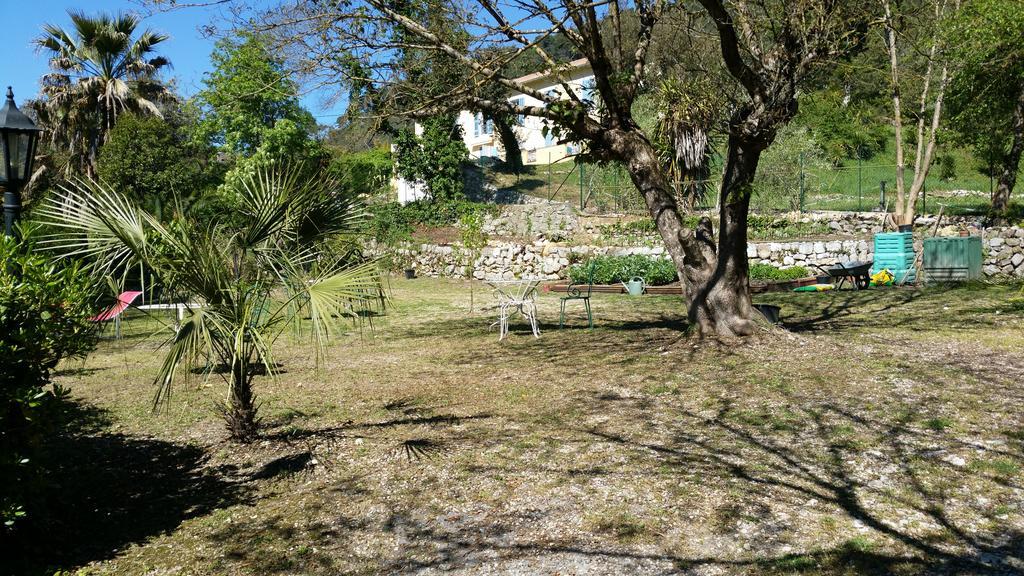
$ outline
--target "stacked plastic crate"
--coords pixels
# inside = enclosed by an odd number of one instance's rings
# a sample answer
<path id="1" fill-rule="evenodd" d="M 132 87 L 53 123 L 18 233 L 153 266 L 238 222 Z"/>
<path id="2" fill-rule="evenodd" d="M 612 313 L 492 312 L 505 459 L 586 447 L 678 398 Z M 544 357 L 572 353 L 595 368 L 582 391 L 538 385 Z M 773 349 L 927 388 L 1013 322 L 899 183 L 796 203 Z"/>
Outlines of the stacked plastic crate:
<path id="1" fill-rule="evenodd" d="M 878 233 L 874 235 L 874 260 L 870 273 L 875 274 L 885 268 L 894 275 L 896 283 L 909 282 L 916 281 L 916 271 L 914 267 L 915 256 L 912 232 L 894 232 L 892 233 Z"/>

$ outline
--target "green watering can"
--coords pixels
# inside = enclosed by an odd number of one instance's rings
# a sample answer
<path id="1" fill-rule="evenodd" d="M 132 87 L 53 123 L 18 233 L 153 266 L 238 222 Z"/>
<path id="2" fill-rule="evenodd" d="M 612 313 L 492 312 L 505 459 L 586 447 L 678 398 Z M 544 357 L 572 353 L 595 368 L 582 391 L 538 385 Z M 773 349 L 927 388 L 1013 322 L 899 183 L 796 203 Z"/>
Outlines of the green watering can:
<path id="1" fill-rule="evenodd" d="M 643 278 L 638 276 L 635 276 L 627 282 L 620 282 L 631 296 L 638 296 L 642 294 L 645 288 L 645 282 Z"/>

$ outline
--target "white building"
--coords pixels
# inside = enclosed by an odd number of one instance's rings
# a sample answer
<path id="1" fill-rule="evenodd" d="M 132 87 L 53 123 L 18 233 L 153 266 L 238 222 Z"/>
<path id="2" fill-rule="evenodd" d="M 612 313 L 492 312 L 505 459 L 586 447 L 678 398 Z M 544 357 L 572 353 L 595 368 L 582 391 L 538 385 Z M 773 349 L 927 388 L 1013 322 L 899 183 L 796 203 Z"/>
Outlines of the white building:
<path id="1" fill-rule="evenodd" d="M 544 123 L 542 117 L 521 117 L 515 129 L 524 165 L 548 164 L 561 161 L 578 152 L 572 145 L 557 144 L 555 135 L 550 131 L 546 137 L 542 130 Z M 485 122 L 482 114 L 461 111 L 457 119 L 462 128 L 465 142 L 471 158 L 495 157 L 504 160 L 504 152 L 501 148 L 500 139 L 490 122 Z M 575 91 L 580 98 L 594 100 L 595 96 L 594 79 L 589 63 L 585 58 L 570 62 L 566 74 L 568 86 Z M 554 94 L 567 98 L 561 83 L 548 72 L 538 72 L 516 79 L 517 83 L 524 84 L 538 92 Z M 535 106 L 544 104 L 533 97 L 514 92 L 506 98 L 515 105 Z"/>
<path id="2" fill-rule="evenodd" d="M 571 144 L 559 144 L 552 130 L 545 135 L 543 131 L 544 119 L 538 117 L 526 116 L 520 118 L 514 128 L 520 148 L 523 165 L 545 165 L 566 160 L 579 152 L 578 146 Z M 457 120 L 461 127 L 465 144 L 471 159 L 494 158 L 504 160 L 505 153 L 501 145 L 501 140 L 491 121 L 485 121 L 482 113 L 473 113 L 464 110 L 459 113 Z M 588 60 L 584 58 L 570 62 L 564 72 L 565 82 L 581 99 L 594 101 L 596 92 L 593 73 Z M 539 92 L 567 98 L 562 83 L 550 73 L 546 71 L 527 75 L 514 80 Z M 397 177 L 394 183 L 400 203 L 405 203 L 424 197 L 427 192 L 421 182 L 408 182 Z M 544 104 L 535 98 L 514 91 L 506 98 L 515 105 L 536 106 Z M 416 133 L 421 134 L 422 128 L 416 124 Z"/>

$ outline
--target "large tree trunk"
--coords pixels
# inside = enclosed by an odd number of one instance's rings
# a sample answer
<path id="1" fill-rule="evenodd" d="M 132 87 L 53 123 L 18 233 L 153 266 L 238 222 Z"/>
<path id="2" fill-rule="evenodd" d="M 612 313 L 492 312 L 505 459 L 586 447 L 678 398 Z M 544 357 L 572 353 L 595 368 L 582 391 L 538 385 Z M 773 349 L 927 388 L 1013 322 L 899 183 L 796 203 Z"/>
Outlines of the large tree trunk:
<path id="1" fill-rule="evenodd" d="M 757 146 L 744 144 L 734 137 L 730 138 L 720 197 L 719 232 L 717 255 L 714 268 L 692 268 L 687 270 L 689 276 L 685 284 L 689 306 L 689 317 L 698 324 L 702 332 L 728 336 L 746 336 L 753 333 L 754 326 L 751 320 L 751 301 L 749 289 L 747 251 L 747 220 L 752 185 L 761 151 Z M 716 314 L 715 310 L 731 310 L 729 315 Z M 703 226 L 710 228 L 710 221 Z"/>
<path id="2" fill-rule="evenodd" d="M 1012 129 L 1013 137 L 1010 150 L 1003 156 L 998 177 L 998 182 L 992 197 L 992 210 L 997 213 L 1004 213 L 1009 209 L 1010 195 L 1015 185 L 1021 157 L 1024 152 L 1024 85 L 1019 91 L 1012 118 Z"/>
<path id="3" fill-rule="evenodd" d="M 760 151 L 750 153 L 742 149 L 734 152 L 731 145 L 726 178 L 723 187 L 720 240 L 716 248 L 711 221 L 704 217 L 694 231 L 685 228 L 671 187 L 652 145 L 640 133 L 620 133 L 612 138 L 612 149 L 624 160 L 633 183 L 642 194 L 682 282 L 689 320 L 702 337 L 731 338 L 747 336 L 753 332 L 746 260 L 746 225 L 749 189 Z"/>

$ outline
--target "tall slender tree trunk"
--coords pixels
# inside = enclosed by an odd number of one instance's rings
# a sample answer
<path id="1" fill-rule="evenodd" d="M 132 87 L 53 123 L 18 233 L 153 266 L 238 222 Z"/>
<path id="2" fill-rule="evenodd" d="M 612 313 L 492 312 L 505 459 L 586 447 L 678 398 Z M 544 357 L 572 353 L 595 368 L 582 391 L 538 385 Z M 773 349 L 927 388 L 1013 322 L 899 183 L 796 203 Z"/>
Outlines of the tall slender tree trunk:
<path id="1" fill-rule="evenodd" d="M 889 0 L 882 0 L 885 26 L 884 32 L 889 59 L 893 109 L 893 124 L 895 135 L 896 161 L 896 185 L 897 195 L 894 212 L 897 224 L 912 224 L 915 217 L 916 202 L 922 191 L 934 156 L 945 91 L 949 81 L 948 63 L 943 63 L 938 85 L 934 93 L 934 100 L 929 99 L 935 59 L 940 50 L 941 35 L 935 34 L 928 55 L 918 114 L 917 139 L 912 182 L 909 192 L 905 188 L 904 178 L 905 170 L 905 159 L 903 147 L 903 128 L 900 83 L 900 67 L 894 14 Z M 947 0 L 933 0 L 934 15 L 937 22 L 946 11 Z M 926 125 L 929 103 L 931 103 L 931 122 Z M 960 0 L 953 0 L 953 10 L 959 9 Z"/>
<path id="2" fill-rule="evenodd" d="M 1004 213 L 1009 209 L 1010 196 L 1016 182 L 1021 157 L 1024 152 L 1024 84 L 1019 90 L 1012 118 L 1012 129 L 1013 137 L 1010 150 L 1003 156 L 999 173 L 997 185 L 993 192 L 992 201 L 993 212 Z"/>

